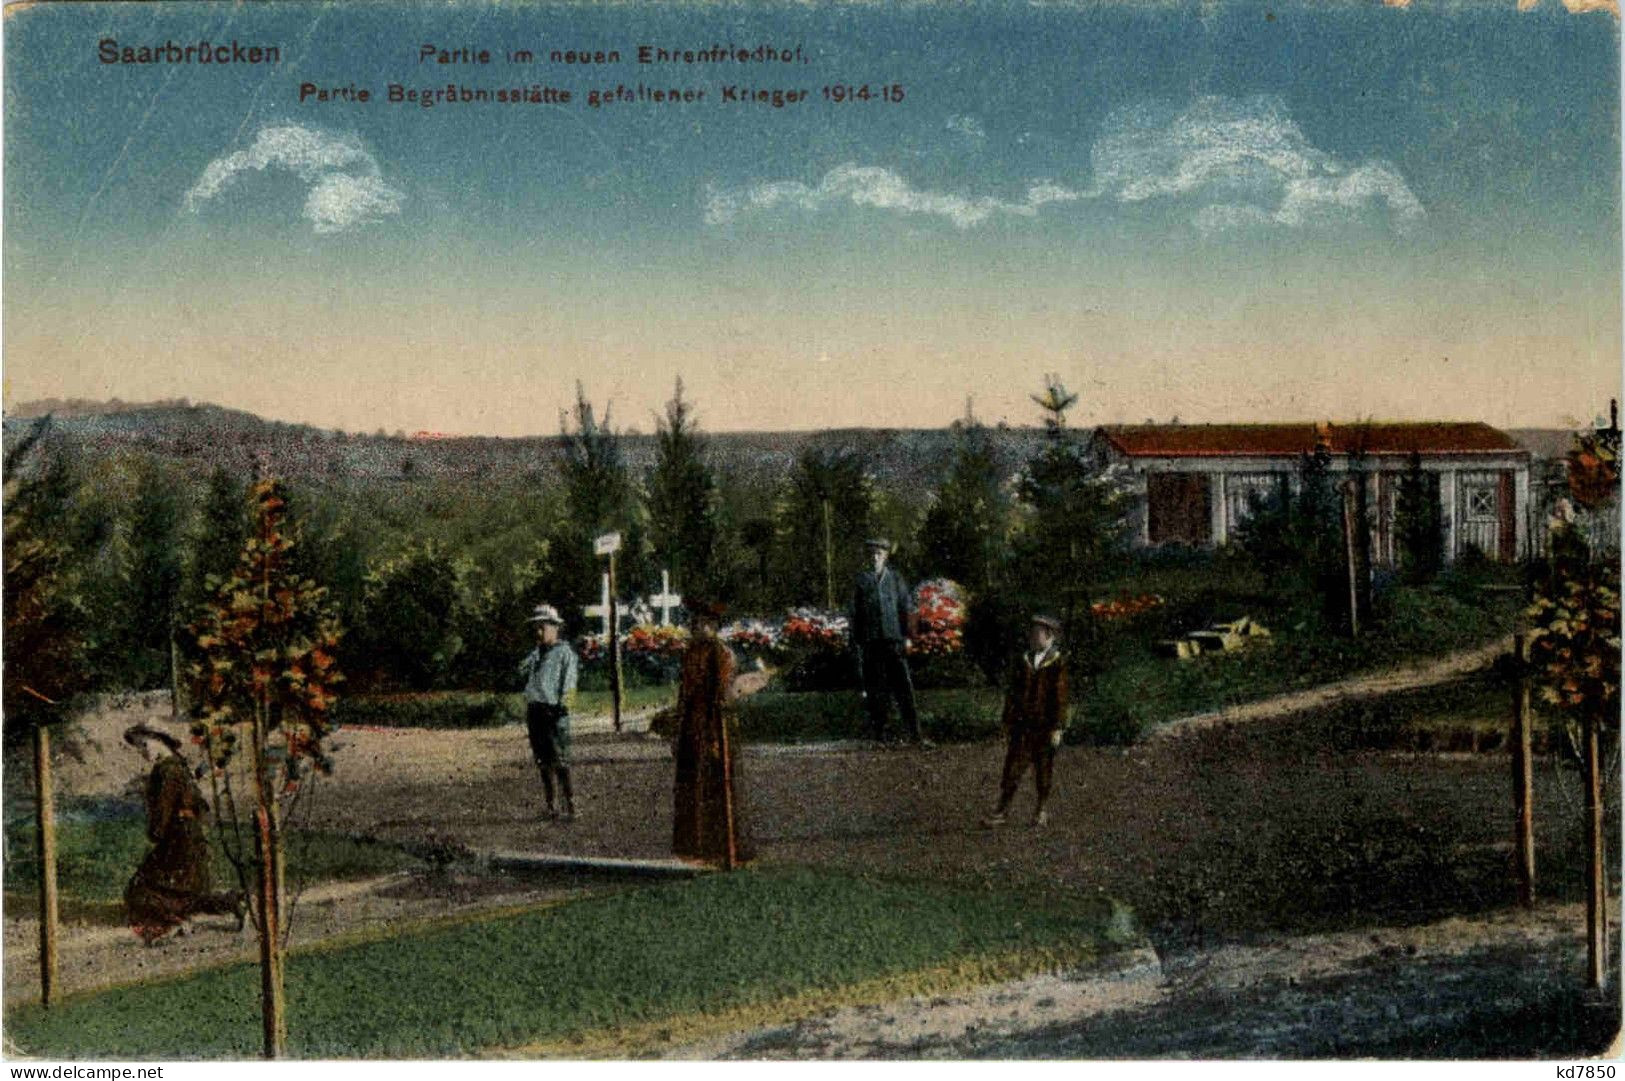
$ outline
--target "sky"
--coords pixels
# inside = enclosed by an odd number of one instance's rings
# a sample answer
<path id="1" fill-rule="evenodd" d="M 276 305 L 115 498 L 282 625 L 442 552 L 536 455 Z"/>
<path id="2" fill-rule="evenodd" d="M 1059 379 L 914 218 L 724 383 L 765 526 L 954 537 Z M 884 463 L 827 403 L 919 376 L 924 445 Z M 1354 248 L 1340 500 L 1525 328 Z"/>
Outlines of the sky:
<path id="1" fill-rule="evenodd" d="M 1620 32 L 1617 15 L 1545 3 L 1210 3 L 674 5 L 404 4 L 43 5 L 8 9 L 5 25 L 4 403 L 51 397 L 191 398 L 326 427 L 508 435 L 552 434 L 578 383 L 622 423 L 648 430 L 679 376 L 709 430 L 942 426 L 971 409 L 985 422 L 1036 423 L 1032 394 L 1051 371 L 1082 395 L 1073 422 L 1476 418 L 1507 427 L 1587 423 L 1621 387 Z M 211 43 L 277 45 L 278 65 L 102 64 L 97 44 Z M 571 90 L 571 104 L 388 104 L 391 82 L 420 91 L 450 82 L 477 88 L 535 85 Z M 638 45 L 800 49 L 801 63 L 637 64 Z M 639 85 L 707 91 L 693 104 L 585 103 L 588 90 Z M 727 85 L 808 91 L 785 106 L 722 100 Z M 421 62 L 422 45 L 492 51 L 490 66 Z M 305 83 L 370 89 L 370 103 L 299 101 Z M 552 64 L 551 50 L 620 50 L 619 64 Z M 868 100 L 828 101 L 824 86 L 869 86 Z"/>

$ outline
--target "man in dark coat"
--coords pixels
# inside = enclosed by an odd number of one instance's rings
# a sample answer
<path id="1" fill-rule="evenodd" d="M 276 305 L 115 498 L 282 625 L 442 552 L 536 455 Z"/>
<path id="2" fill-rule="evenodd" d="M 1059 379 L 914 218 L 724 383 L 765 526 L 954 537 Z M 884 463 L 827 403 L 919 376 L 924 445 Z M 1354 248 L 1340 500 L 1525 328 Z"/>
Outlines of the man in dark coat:
<path id="1" fill-rule="evenodd" d="M 731 709 L 735 665 L 731 652 L 718 636 L 722 610 L 715 604 L 691 602 L 691 639 L 682 661 L 673 752 L 676 760 L 674 793 L 673 852 L 679 857 L 712 863 L 729 869 L 752 858 L 750 848 L 739 812 L 736 779 L 737 754 Z"/>
<path id="2" fill-rule="evenodd" d="M 916 618 L 911 590 L 901 576 L 888 565 L 891 542 L 878 538 L 866 542 L 872 566 L 857 576 L 849 618 L 850 638 L 859 669 L 867 715 L 869 738 L 883 739 L 890 699 L 895 698 L 903 725 L 915 743 L 930 747 L 921 731 L 907 655 Z"/>
<path id="3" fill-rule="evenodd" d="M 1003 728 L 1008 740 L 997 809 L 982 823 L 989 828 L 1002 825 L 1026 768 L 1031 764 L 1035 773 L 1036 802 L 1032 824 L 1041 827 L 1048 821 L 1045 805 L 1051 791 L 1054 761 L 1069 715 L 1069 691 L 1067 665 L 1057 645 L 1060 623 L 1050 616 L 1036 615 L 1031 620 L 1027 649 L 1013 666 L 1003 710 Z"/>

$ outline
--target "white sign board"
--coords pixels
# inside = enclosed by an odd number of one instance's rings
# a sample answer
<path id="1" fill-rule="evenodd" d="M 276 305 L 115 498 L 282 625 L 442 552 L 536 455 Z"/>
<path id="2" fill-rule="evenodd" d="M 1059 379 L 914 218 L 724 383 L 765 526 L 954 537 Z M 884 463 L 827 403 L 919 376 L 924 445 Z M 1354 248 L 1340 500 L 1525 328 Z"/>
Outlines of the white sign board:
<path id="1" fill-rule="evenodd" d="M 621 548 L 622 538 L 620 532 L 611 532 L 595 538 L 594 547 L 595 554 L 600 556 L 607 555 L 617 552 Z"/>

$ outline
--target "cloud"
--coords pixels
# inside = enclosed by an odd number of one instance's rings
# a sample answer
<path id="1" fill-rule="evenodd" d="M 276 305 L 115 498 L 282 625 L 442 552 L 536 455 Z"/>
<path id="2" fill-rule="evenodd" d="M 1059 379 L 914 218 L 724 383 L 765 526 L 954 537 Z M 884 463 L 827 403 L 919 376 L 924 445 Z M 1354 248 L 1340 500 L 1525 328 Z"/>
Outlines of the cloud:
<path id="1" fill-rule="evenodd" d="M 220 196 L 242 172 L 273 169 L 288 172 L 309 187 L 302 214 L 317 234 L 336 234 L 399 212 L 406 196 L 383 179 L 379 164 L 357 135 L 332 133 L 295 124 L 262 127 L 250 147 L 213 159 L 184 198 L 186 209 L 195 213 L 206 203 Z"/>
<path id="2" fill-rule="evenodd" d="M 1047 181 L 1034 183 L 1022 200 L 1005 200 L 988 195 L 958 195 L 913 187 L 898 173 L 880 166 L 863 166 L 849 162 L 824 173 L 824 178 L 812 186 L 796 180 L 777 180 L 740 189 L 708 189 L 705 198 L 705 222 L 722 225 L 753 211 L 772 210 L 778 206 L 795 206 L 798 210 L 817 211 L 838 202 L 913 215 L 933 215 L 948 219 L 960 229 L 972 228 L 998 215 L 1036 216 L 1040 206 L 1082 198 L 1081 194 Z"/>
<path id="3" fill-rule="evenodd" d="M 736 189 L 709 188 L 705 200 L 705 220 L 711 224 L 727 223 L 751 213 L 789 207 L 813 213 L 838 204 L 942 217 L 964 230 L 1003 215 L 1034 218 L 1044 206 L 1092 200 L 1163 207 L 1207 234 L 1250 228 L 1309 228 L 1376 216 L 1402 231 L 1427 214 L 1396 167 L 1377 159 L 1352 164 L 1311 144 L 1279 98 L 1204 96 L 1182 106 L 1163 101 L 1143 102 L 1111 112 L 1088 152 L 1094 175 L 1088 186 L 1073 186 L 1052 180 L 1033 180 L 1021 198 L 919 189 L 890 168 L 851 162 L 832 168 L 815 185 L 793 180 L 770 181 Z"/>
<path id="4" fill-rule="evenodd" d="M 1425 216 L 1424 208 L 1395 167 L 1378 159 L 1354 165 L 1312 145 L 1278 98 L 1263 96 L 1240 99 L 1206 96 L 1181 109 L 1164 102 L 1143 103 L 1112 112 L 1090 151 L 1095 176 L 1093 193 L 1127 203 L 1173 200 L 1200 203 L 1191 221 L 1206 233 L 1255 224 L 1295 227 L 1335 222 L 1374 211 L 1401 229 Z"/>
<path id="5" fill-rule="evenodd" d="M 970 115 L 955 115 L 949 117 L 945 124 L 945 130 L 968 139 L 980 142 L 986 139 L 986 131 L 982 123 L 977 117 Z"/>
<path id="6" fill-rule="evenodd" d="M 916 188 L 895 171 L 882 167 L 846 163 L 831 169 L 815 186 L 796 181 L 765 182 L 739 189 L 708 189 L 704 219 L 709 224 L 724 224 L 749 213 L 789 206 L 813 213 L 840 202 L 867 208 L 944 217 L 961 230 L 979 225 L 1000 214 L 1034 217 L 1042 204 L 1080 197 L 1076 193 L 1050 183 L 1035 184 L 1021 201 L 1008 201 L 990 196 L 970 196 Z"/>

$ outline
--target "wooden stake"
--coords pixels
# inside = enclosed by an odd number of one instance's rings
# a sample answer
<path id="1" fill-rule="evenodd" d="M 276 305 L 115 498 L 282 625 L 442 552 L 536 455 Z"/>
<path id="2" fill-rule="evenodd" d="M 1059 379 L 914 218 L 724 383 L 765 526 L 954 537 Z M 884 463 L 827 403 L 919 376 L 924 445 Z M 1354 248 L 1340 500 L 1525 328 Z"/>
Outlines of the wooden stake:
<path id="1" fill-rule="evenodd" d="M 1514 659 L 1516 671 L 1512 694 L 1512 714 L 1511 751 L 1515 820 L 1515 837 L 1514 856 L 1518 903 L 1527 909 L 1534 904 L 1535 858 L 1533 827 L 1531 702 L 1529 680 L 1527 671 L 1528 643 L 1527 636 L 1520 632 L 1514 636 Z"/>
<path id="2" fill-rule="evenodd" d="M 39 863 L 39 957 L 42 1004 L 47 1007 L 52 1006 L 55 994 L 58 959 L 57 939 L 58 921 L 56 835 L 53 786 L 50 757 L 50 733 L 47 725 L 41 724 L 34 729 L 34 754 L 36 809 L 36 846 Z"/>
<path id="3" fill-rule="evenodd" d="M 826 498 L 821 501 L 821 510 L 823 533 L 825 593 L 826 608 L 832 610 L 835 606 L 834 598 L 832 512 L 830 500 Z"/>
<path id="4" fill-rule="evenodd" d="M 722 759 L 724 782 L 724 803 L 726 838 L 725 869 L 732 871 L 738 866 L 738 856 L 731 756 L 728 732 L 728 716 L 726 705 L 731 687 L 719 687 L 716 692 L 722 699 L 723 708 L 719 710 L 720 732 L 719 736 Z"/>
<path id="5" fill-rule="evenodd" d="M 609 642 L 611 669 L 612 715 L 614 732 L 620 733 L 622 729 L 622 677 L 621 654 L 619 639 L 619 620 L 615 566 L 615 554 L 612 550 L 608 555 L 609 613 Z"/>
<path id="6" fill-rule="evenodd" d="M 262 1001 L 262 1017 L 263 1057 L 271 1061 L 283 1056 L 286 1027 L 278 884 L 276 880 L 276 838 L 268 809 L 263 804 L 256 809 L 257 845 L 259 850 L 258 875 L 260 918 L 259 936 Z"/>
<path id="7" fill-rule="evenodd" d="M 1597 718 L 1588 715 L 1584 723 L 1587 903 L 1586 907 L 1587 929 L 1587 988 L 1600 989 L 1603 983 L 1607 944 L 1605 857 L 1598 725 Z"/>
<path id="8" fill-rule="evenodd" d="M 1343 489 L 1343 521 L 1347 572 L 1350 630 L 1351 636 L 1358 636 L 1360 632 L 1359 592 L 1359 563 L 1356 555 L 1354 489 L 1354 482 L 1345 482 Z"/>

